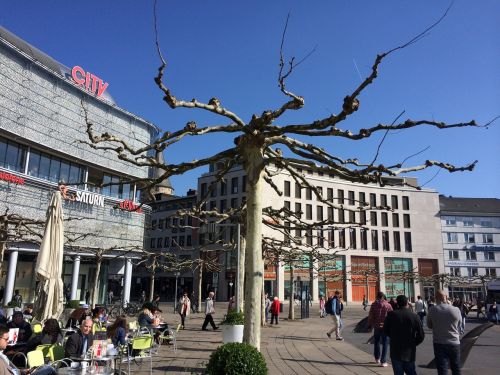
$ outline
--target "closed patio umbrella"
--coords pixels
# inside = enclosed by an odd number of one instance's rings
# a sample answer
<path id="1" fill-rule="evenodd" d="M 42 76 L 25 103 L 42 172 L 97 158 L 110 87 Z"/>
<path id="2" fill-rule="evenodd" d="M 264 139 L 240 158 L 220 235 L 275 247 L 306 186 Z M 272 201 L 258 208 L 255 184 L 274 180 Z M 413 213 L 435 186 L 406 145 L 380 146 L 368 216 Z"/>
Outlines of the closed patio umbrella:
<path id="1" fill-rule="evenodd" d="M 63 261 L 64 233 L 63 217 L 61 193 L 57 191 L 53 193 L 46 215 L 46 222 L 44 234 L 37 260 L 35 270 L 38 282 L 35 299 L 33 315 L 37 320 L 42 321 L 51 318 L 58 319 L 62 313 L 64 308 L 63 303 L 63 282 L 61 278 Z"/>

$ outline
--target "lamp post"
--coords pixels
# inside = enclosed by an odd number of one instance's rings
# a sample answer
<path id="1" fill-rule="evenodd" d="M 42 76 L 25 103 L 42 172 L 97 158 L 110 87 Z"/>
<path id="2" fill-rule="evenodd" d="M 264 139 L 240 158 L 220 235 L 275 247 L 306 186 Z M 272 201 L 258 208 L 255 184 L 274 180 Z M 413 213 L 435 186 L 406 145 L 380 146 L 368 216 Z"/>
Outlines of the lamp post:
<path id="1" fill-rule="evenodd" d="M 175 272 L 175 278 L 176 276 L 175 283 L 174 300 L 174 314 L 177 310 L 177 297 L 178 279 L 179 275 L 180 277 L 180 272 Z"/>

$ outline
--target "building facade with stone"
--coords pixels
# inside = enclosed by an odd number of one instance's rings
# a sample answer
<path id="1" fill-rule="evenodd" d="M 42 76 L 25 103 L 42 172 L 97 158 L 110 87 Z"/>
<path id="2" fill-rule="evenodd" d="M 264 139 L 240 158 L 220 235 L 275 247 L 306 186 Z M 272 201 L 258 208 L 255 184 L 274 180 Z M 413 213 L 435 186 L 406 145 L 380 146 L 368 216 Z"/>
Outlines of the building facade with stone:
<path id="1" fill-rule="evenodd" d="M 500 287 L 498 280 L 500 273 L 500 200 L 493 198 L 464 198 L 440 196 L 440 215 L 442 230 L 442 237 L 445 266 L 445 271 L 451 276 L 448 287 L 450 296 L 471 300 L 485 299 L 487 295 L 500 297 Z"/>
<path id="2" fill-rule="evenodd" d="M 333 208 L 318 200 L 312 191 L 298 185 L 288 173 L 281 171 L 273 176 L 273 182 L 283 192 L 281 196 L 267 183 L 263 191 L 264 207 L 270 205 L 276 209 L 285 207 L 292 211 L 301 212 L 302 218 L 311 223 L 332 218 L 337 225 L 315 228 L 308 233 L 290 233 L 310 245 L 319 247 L 321 252 L 335 254 L 335 258 L 323 264 L 306 259 L 294 265 L 294 279 L 290 280 L 289 264 L 266 261 L 264 272 L 265 291 L 282 299 L 289 296 L 291 282 L 295 284 L 294 290 L 296 295 L 299 285 L 309 284 L 313 300 L 332 293 L 336 290 L 341 291 L 347 301 L 362 301 L 365 296 L 370 300 L 374 300 L 376 291 L 383 290 L 389 297 L 404 293 L 413 299 L 418 295 L 429 298 L 439 286 L 429 277 L 444 272 L 438 194 L 432 190 L 415 188 L 417 181 L 411 178 L 392 178 L 385 181 L 386 185 L 352 183 L 333 176 L 322 175 L 305 168 L 297 170 L 330 201 L 344 208 Z M 217 209 L 220 213 L 232 207 L 238 207 L 245 199 L 246 176 L 242 167 L 235 167 L 225 175 L 224 181 L 216 182 L 217 165 L 212 165 L 209 171 L 198 178 L 198 195 L 200 199 L 210 191 L 207 201 L 207 209 Z M 221 255 L 222 270 L 217 277 L 217 287 L 223 300 L 228 295 L 236 270 L 236 255 Z M 265 226 L 262 234 L 286 240 L 282 234 Z M 386 208 L 361 212 L 355 208 L 365 202 L 372 206 Z M 428 281 L 419 281 L 417 275 L 428 276 Z M 199 235 L 205 235 L 202 227 Z"/>
<path id="3" fill-rule="evenodd" d="M 123 292 L 125 300 L 129 298 L 132 276 L 132 259 L 136 249 L 142 249 L 144 242 L 144 222 L 148 208 L 134 209 L 140 197 L 137 189 L 130 179 L 149 177 L 149 170 L 121 161 L 112 153 L 93 149 L 86 144 L 86 118 L 93 123 L 97 134 L 107 131 L 128 140 L 135 148 L 149 143 L 158 135 L 158 129 L 151 123 L 117 106 L 109 93 L 110 89 L 104 80 L 78 66 L 68 68 L 0 26 L 0 213 L 8 212 L 32 219 L 44 219 L 52 191 L 61 190 L 65 198 L 63 209 L 65 219 L 73 219 L 64 223 L 68 239 L 65 245 L 63 280 L 68 298 L 84 300 L 95 274 L 95 254 L 97 250 L 105 250 L 103 266 L 99 279 L 99 300 L 103 300 L 109 286 L 117 297 Z M 35 282 L 34 267 L 38 247 L 36 243 L 19 238 L 8 242 L 0 282 L 5 287 L 4 302 L 10 301 L 13 291 L 19 289 L 24 301 L 32 301 Z"/>

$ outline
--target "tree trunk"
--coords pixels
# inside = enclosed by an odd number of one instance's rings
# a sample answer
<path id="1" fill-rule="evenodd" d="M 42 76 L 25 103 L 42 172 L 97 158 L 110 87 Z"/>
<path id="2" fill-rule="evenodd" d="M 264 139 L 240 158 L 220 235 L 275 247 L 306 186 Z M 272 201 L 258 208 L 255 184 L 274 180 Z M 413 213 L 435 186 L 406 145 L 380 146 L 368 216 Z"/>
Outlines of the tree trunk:
<path id="1" fill-rule="evenodd" d="M 151 272 L 150 286 L 149 301 L 153 301 L 154 297 L 154 293 L 155 277 L 155 271 Z"/>
<path id="2" fill-rule="evenodd" d="M 246 235 L 248 251 L 246 251 L 246 257 L 245 268 L 246 274 L 244 310 L 245 320 L 243 341 L 255 347 L 260 351 L 260 343 L 261 327 L 260 323 L 261 313 L 261 297 L 263 274 L 262 243 L 262 202 L 263 180 L 262 176 L 264 163 L 263 162 L 262 145 L 255 145 L 260 140 L 253 137 L 247 143 L 240 145 L 245 156 L 245 169 L 247 173 L 247 218 L 246 222 L 247 228 Z"/>
<path id="3" fill-rule="evenodd" d="M 203 265 L 202 263 L 199 267 L 198 280 L 198 303 L 197 312 L 203 311 L 201 310 L 202 302 L 202 285 L 203 269 Z"/>
<path id="4" fill-rule="evenodd" d="M 4 260 L 5 251 L 6 247 L 6 243 L 5 241 L 1 241 L 0 244 L 0 276 L 2 272 L 2 268 Z"/>
<path id="5" fill-rule="evenodd" d="M 246 241 L 244 236 L 240 235 L 240 245 L 239 264 L 239 268 L 238 273 L 239 271 L 237 290 L 237 305 L 236 307 L 237 311 L 243 311 L 244 297 L 245 273 L 245 261 L 246 245 Z"/>
<path id="6" fill-rule="evenodd" d="M 289 317 L 288 315 L 289 320 L 294 320 L 294 272 L 294 266 L 290 264 L 290 293 L 289 300 L 290 298 L 289 307 Z"/>
<path id="7" fill-rule="evenodd" d="M 97 257 L 96 260 L 96 269 L 91 298 L 91 306 L 93 310 L 97 301 L 99 289 L 99 276 L 101 267 L 102 259 L 101 257 Z"/>

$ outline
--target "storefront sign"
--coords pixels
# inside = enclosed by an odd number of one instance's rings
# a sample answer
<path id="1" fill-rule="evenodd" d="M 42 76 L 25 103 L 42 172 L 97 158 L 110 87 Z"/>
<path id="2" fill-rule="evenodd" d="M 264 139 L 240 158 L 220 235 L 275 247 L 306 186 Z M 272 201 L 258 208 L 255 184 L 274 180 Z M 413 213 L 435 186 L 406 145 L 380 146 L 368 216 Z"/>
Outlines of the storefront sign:
<path id="1" fill-rule="evenodd" d="M 86 91 L 96 95 L 98 97 L 102 96 L 109 84 L 104 82 L 102 79 L 93 74 L 89 72 L 85 72 L 84 69 L 79 66 L 74 66 L 71 71 L 71 76 L 73 80 L 76 84 L 80 86 L 84 86 Z"/>
<path id="2" fill-rule="evenodd" d="M 67 185 L 59 185 L 59 189 L 63 198 L 70 201 L 74 201 L 84 203 L 91 205 L 99 206 L 104 207 L 104 196 L 97 194 L 89 192 L 78 191 L 74 192 L 69 192 Z"/>
<path id="3" fill-rule="evenodd" d="M 0 172 L 0 179 L 8 182 L 12 182 L 16 184 L 23 185 L 24 185 L 25 181 L 23 178 L 17 176 L 10 173 L 4 172 Z"/>
<path id="4" fill-rule="evenodd" d="M 119 208 L 126 211 L 133 211 L 138 213 L 142 213 L 142 210 L 139 205 L 136 205 L 133 201 L 129 200 L 125 200 L 121 202 L 120 201 Z"/>
<path id="5" fill-rule="evenodd" d="M 456 266 L 473 267 L 477 267 L 479 266 L 479 262 L 475 261 L 448 261 L 446 265 L 447 266 Z"/>

